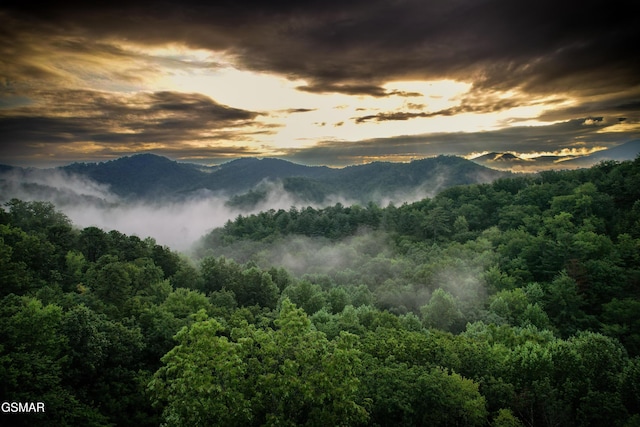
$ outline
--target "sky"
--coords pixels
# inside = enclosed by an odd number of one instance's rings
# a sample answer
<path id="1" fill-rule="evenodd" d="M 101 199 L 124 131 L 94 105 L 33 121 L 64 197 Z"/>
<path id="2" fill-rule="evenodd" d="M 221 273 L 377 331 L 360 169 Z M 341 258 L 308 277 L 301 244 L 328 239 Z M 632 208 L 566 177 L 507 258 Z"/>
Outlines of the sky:
<path id="1" fill-rule="evenodd" d="M 440 0 L 207 1 L 185 0 L 60 2 L 55 0 L 36 5 L 28 0 L 0 2 L 0 163 L 21 166 L 51 167 L 78 161 L 103 161 L 142 152 L 151 152 L 180 161 L 216 164 L 240 157 L 276 157 L 302 164 L 340 166 L 378 161 L 403 161 L 443 154 L 471 157 L 486 152 L 511 152 L 523 157 L 546 155 L 578 156 L 618 145 L 640 137 L 640 1 Z"/>

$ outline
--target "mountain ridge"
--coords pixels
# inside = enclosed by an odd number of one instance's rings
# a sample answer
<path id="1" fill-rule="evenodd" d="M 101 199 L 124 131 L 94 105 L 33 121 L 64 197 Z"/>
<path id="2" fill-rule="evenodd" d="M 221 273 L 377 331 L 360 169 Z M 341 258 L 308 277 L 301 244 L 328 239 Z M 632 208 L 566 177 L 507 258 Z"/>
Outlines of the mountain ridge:
<path id="1" fill-rule="evenodd" d="M 138 200 L 180 199 L 204 191 L 230 198 L 241 197 L 251 191 L 251 200 L 260 201 L 256 191 L 265 193 L 268 186 L 280 185 L 279 189 L 297 200 L 319 203 L 338 197 L 360 203 L 387 201 L 395 197 L 407 197 L 414 200 L 420 195 L 429 196 L 441 189 L 454 185 L 488 182 L 507 174 L 456 156 L 440 156 L 415 160 L 408 163 L 376 162 L 339 168 L 330 168 L 326 166 L 307 166 L 276 158 L 241 158 L 212 167 L 179 162 L 152 153 L 142 153 L 103 162 L 89 163 L 74 163 L 54 169 L 65 173 L 85 177 L 100 185 L 107 186 L 112 193 L 125 200 Z"/>
<path id="2" fill-rule="evenodd" d="M 472 161 L 476 163 L 490 168 L 494 168 L 502 170 L 517 170 L 523 172 L 537 172 L 548 168 L 562 169 L 588 168 L 602 161 L 612 160 L 617 161 L 633 160 L 636 156 L 640 154 L 640 139 L 633 139 L 622 144 L 586 155 L 574 156 L 562 156 L 546 155 L 530 158 L 521 158 L 510 152 L 492 152 L 470 159 Z"/>
<path id="3" fill-rule="evenodd" d="M 180 162 L 153 153 L 141 153 L 102 162 L 88 163 L 75 163 L 52 169 L 22 168 L 0 164 L 0 191 L 5 202 L 12 197 L 38 199 L 48 198 L 54 201 L 95 204 L 96 197 L 106 204 L 131 201 L 160 203 L 164 201 L 179 202 L 214 195 L 217 202 L 242 211 L 250 211 L 260 208 L 269 209 L 276 197 L 282 203 L 318 205 L 329 205 L 337 202 L 365 204 L 372 202 L 382 205 L 404 203 L 435 196 L 438 192 L 452 186 L 490 182 L 498 178 L 511 176 L 512 172 L 503 169 L 531 163 L 531 159 L 522 159 L 511 153 L 493 152 L 468 161 L 461 157 L 443 155 L 415 160 L 405 163 L 382 161 L 336 168 L 324 166 L 307 166 L 276 158 L 244 157 L 214 166 Z M 590 159 L 591 164 L 610 158 L 625 159 L 635 152 L 640 152 L 640 140 L 633 140 L 626 144 L 596 153 Z M 85 192 L 74 195 L 72 190 L 79 186 L 68 185 L 63 181 L 77 181 L 79 177 L 87 181 L 82 187 Z M 538 161 L 556 162 L 558 157 L 550 156 Z M 579 168 L 584 166 L 577 162 L 566 166 Z M 48 173 L 57 178 L 46 179 Z"/>

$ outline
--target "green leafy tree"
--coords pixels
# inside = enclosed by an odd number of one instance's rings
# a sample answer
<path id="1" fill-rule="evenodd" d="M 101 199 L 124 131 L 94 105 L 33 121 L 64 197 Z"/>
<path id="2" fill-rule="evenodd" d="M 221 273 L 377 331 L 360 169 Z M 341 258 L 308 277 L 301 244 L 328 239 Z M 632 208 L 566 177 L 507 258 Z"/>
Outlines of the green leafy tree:
<path id="1" fill-rule="evenodd" d="M 31 280 L 28 268 L 25 262 L 14 256 L 14 251 L 12 246 L 4 242 L 4 237 L 0 237 L 0 282 L 2 285 L 0 288 L 0 298 L 12 293 L 20 295 L 25 293 L 32 287 Z M 0 227 L 6 228 L 7 226 L 0 224 Z M 0 228 L 1 233 L 3 228 Z"/>
<path id="2" fill-rule="evenodd" d="M 438 287 L 433 293 L 427 305 L 423 306 L 421 309 L 423 320 L 426 326 L 436 328 L 447 331 L 455 330 L 460 327 L 460 324 L 463 319 L 463 315 L 458 308 L 455 298 L 449 293 Z"/>
<path id="3" fill-rule="evenodd" d="M 396 362 L 392 358 L 385 361 L 375 358 L 367 358 L 365 372 L 362 377 L 361 393 L 371 399 L 371 424 L 380 426 L 453 425 L 480 426 L 485 425 L 487 415 L 485 399 L 479 392 L 477 383 L 442 369 Z"/>
<path id="4" fill-rule="evenodd" d="M 287 298 L 297 306 L 305 310 L 308 315 L 312 315 L 319 310 L 325 305 L 325 296 L 319 285 L 316 285 L 306 280 L 302 280 L 289 286 L 283 291 L 282 296 L 283 298 Z"/>
<path id="5" fill-rule="evenodd" d="M 327 293 L 326 300 L 329 308 L 332 313 L 336 314 L 342 312 L 346 306 L 350 304 L 350 299 L 348 294 L 344 287 L 340 286 L 331 288 Z"/>
<path id="6" fill-rule="evenodd" d="M 161 358 L 176 345 L 173 338 L 180 329 L 188 323 L 185 319 L 178 319 L 170 312 L 165 310 L 160 306 L 154 305 L 143 310 L 138 317 L 138 324 L 144 340 L 144 345 L 141 358 L 146 368 L 151 372 L 155 372 L 161 365 Z"/>
<path id="7" fill-rule="evenodd" d="M 230 338 L 222 334 L 222 325 L 214 319 L 208 319 L 201 310 L 199 321 L 177 333 L 178 345 L 163 358 L 164 366 L 157 371 L 149 386 L 156 400 L 165 403 L 164 418 L 168 424 L 193 426 L 217 424 L 230 425 L 357 425 L 367 420 L 367 412 L 356 400 L 360 361 L 351 336 L 344 335 L 335 341 L 328 341 L 324 335 L 311 329 L 309 320 L 302 310 L 285 300 L 276 323 L 277 329 L 258 329 L 247 324 L 233 329 Z"/>
<path id="8" fill-rule="evenodd" d="M 104 231 L 97 227 L 86 227 L 80 232 L 79 241 L 80 248 L 85 258 L 90 262 L 95 262 L 104 255 L 109 254 L 109 240 L 108 236 Z"/>
<path id="9" fill-rule="evenodd" d="M 487 415 L 485 398 L 479 393 L 478 384 L 455 373 L 451 373 L 441 369 L 434 369 L 426 376 L 421 376 L 418 381 L 421 389 L 421 404 L 418 409 L 422 412 L 420 421 L 422 425 L 456 425 L 479 426 L 486 424 Z"/>
<path id="10" fill-rule="evenodd" d="M 555 390 L 566 406 L 566 417 L 579 425 L 601 425 L 619 422 L 626 417 L 624 408 L 619 391 L 621 375 L 626 365 L 626 354 L 620 343 L 613 339 L 600 334 L 589 332 L 582 332 L 564 341 L 559 341 L 554 345 L 549 347 L 551 357 L 553 361 L 553 367 L 550 371 L 554 376 Z"/>
<path id="11" fill-rule="evenodd" d="M 61 325 L 63 317 L 62 309 L 56 305 L 44 305 L 35 298 L 10 295 L 0 301 L 0 395 L 5 402 L 45 402 L 45 413 L 33 413 L 26 417 L 22 414 L 8 415 L 3 413 L 3 422 L 16 426 L 37 424 L 46 426 L 69 425 L 103 425 L 107 423 L 107 419 L 95 409 L 89 406 L 90 402 L 84 402 L 78 399 L 64 386 L 63 373 L 67 367 L 67 357 L 65 353 L 67 342 L 65 335 L 61 333 Z"/>
<path id="12" fill-rule="evenodd" d="M 167 402 L 163 412 L 165 424 L 175 426 L 189 426 L 224 425 L 232 426 L 250 425 L 252 416 L 249 396 L 244 395 L 246 369 L 240 353 L 241 347 L 229 341 L 226 337 L 216 335 L 223 327 L 214 319 L 204 320 L 206 315 L 202 312 L 200 320 L 189 328 L 184 328 L 175 336 L 179 344 L 162 358 L 166 366 L 159 369 L 150 383 L 149 387 L 157 401 Z"/>
<path id="13" fill-rule="evenodd" d="M 201 310 L 209 313 L 213 310 L 213 306 L 210 300 L 200 292 L 183 288 L 179 288 L 171 292 L 161 306 L 166 311 L 170 313 L 178 319 L 185 319 Z"/>
<path id="14" fill-rule="evenodd" d="M 540 305 L 521 288 L 517 288 L 512 290 L 504 290 L 499 292 L 490 299 L 489 311 L 503 321 L 515 326 L 521 326 L 532 325 L 542 329 L 549 327 L 549 320 L 546 314 Z"/>
<path id="15" fill-rule="evenodd" d="M 275 308 L 279 297 L 279 292 L 269 273 L 262 271 L 256 267 L 252 267 L 243 270 L 237 282 L 226 288 L 234 292 L 237 301 L 240 306 L 247 306 L 256 305 L 267 308 Z"/>
<path id="16" fill-rule="evenodd" d="M 601 316 L 603 323 L 602 328 L 602 332 L 609 336 L 616 338 L 622 343 L 631 356 L 636 356 L 640 355 L 640 300 L 632 298 L 619 299 L 615 298 L 603 306 L 603 312 Z"/>
<path id="17" fill-rule="evenodd" d="M 543 299 L 544 308 L 548 315 L 554 327 L 558 329 L 562 337 L 568 337 L 576 333 L 577 331 L 588 327 L 591 322 L 589 318 L 583 310 L 585 303 L 579 291 L 576 281 L 569 276 L 566 271 L 562 271 L 553 281 L 546 286 L 546 290 Z"/>
<path id="18" fill-rule="evenodd" d="M 214 291 L 218 291 L 224 288 L 229 289 L 234 289 L 241 278 L 241 269 L 238 264 L 223 257 L 217 259 L 214 257 L 206 257 L 201 261 L 200 270 L 204 282 L 202 290 L 207 293 Z"/>
<path id="19" fill-rule="evenodd" d="M 440 205 L 430 210 L 425 218 L 423 226 L 427 235 L 432 236 L 435 242 L 450 232 L 449 219 L 449 215 L 446 209 Z"/>
<path id="20" fill-rule="evenodd" d="M 12 290 L 6 289 L 0 291 L 6 294 L 12 292 L 22 294 L 42 286 L 46 283 L 56 282 L 61 279 L 57 270 L 63 262 L 58 263 L 55 246 L 48 241 L 46 237 L 38 234 L 30 234 L 17 227 L 0 224 L 0 242 L 4 247 L 0 255 L 7 271 L 7 287 L 10 285 L 16 287 Z M 16 277 L 15 273 L 20 271 L 26 273 L 21 279 Z"/>
<path id="21" fill-rule="evenodd" d="M 640 414 L 640 358 L 636 357 L 629 360 L 623 370 L 620 385 L 620 394 L 624 404 L 628 412 L 637 416 Z"/>
<path id="22" fill-rule="evenodd" d="M 185 288 L 204 291 L 202 292 L 211 292 L 211 290 L 207 291 L 205 286 L 203 277 L 204 269 L 199 269 L 186 259 L 180 259 L 180 261 L 176 271 L 170 278 L 171 285 L 174 289 L 181 288 Z"/>
<path id="23" fill-rule="evenodd" d="M 99 262 L 92 266 L 88 274 L 88 285 L 96 297 L 107 306 L 107 310 L 113 315 L 121 315 L 125 303 L 133 294 L 132 279 L 127 268 L 126 263 L 118 261 L 116 257 L 108 255 L 100 258 Z"/>
<path id="24" fill-rule="evenodd" d="M 72 227 L 71 220 L 64 214 L 58 211 L 52 203 L 43 201 L 25 201 L 13 199 L 5 204 L 9 208 L 8 212 L 11 224 L 27 232 L 40 235 L 61 244 L 64 242 L 59 239 L 69 239 L 64 245 L 64 249 L 68 250 L 67 244 L 71 243 L 72 237 L 70 236 Z"/>
<path id="25" fill-rule="evenodd" d="M 497 414 L 494 418 L 492 422 L 492 427 L 523 427 L 523 423 L 512 413 L 510 409 L 500 409 Z"/>

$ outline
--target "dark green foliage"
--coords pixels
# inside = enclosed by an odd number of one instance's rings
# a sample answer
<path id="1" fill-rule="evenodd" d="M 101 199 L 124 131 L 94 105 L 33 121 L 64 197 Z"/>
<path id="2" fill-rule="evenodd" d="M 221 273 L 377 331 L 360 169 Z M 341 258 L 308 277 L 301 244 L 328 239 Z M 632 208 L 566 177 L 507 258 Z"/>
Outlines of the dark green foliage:
<path id="1" fill-rule="evenodd" d="M 444 188 L 456 185 L 484 182 L 508 174 L 487 168 L 459 157 L 443 156 L 418 160 L 407 163 L 386 163 L 380 162 L 337 169 L 305 166 L 278 159 L 268 158 L 261 159 L 245 158 L 231 161 L 216 167 L 208 168 L 193 164 L 179 163 L 160 156 L 149 154 L 140 154 L 101 163 L 76 163 L 62 168 L 67 172 L 86 176 L 99 183 L 108 185 L 113 192 L 125 198 L 141 198 L 154 199 L 160 197 L 179 199 L 191 193 L 205 191 L 223 191 L 234 196 L 228 204 L 235 207 L 253 209 L 266 199 L 269 190 L 266 181 L 281 188 L 288 194 L 302 201 L 314 203 L 325 202 L 329 196 L 338 196 L 363 203 L 373 200 L 388 200 L 388 195 L 400 193 L 415 193 L 419 191 Z"/>
<path id="2" fill-rule="evenodd" d="M 109 184 L 112 191 L 121 196 L 128 197 L 149 197 L 162 195 L 168 192 L 179 192 L 193 188 L 202 178 L 203 173 L 196 169 L 194 165 L 181 164 L 160 156 L 149 154 L 140 154 L 132 156 L 97 164 L 75 163 L 63 168 L 67 172 L 86 176 L 99 183 Z"/>
<path id="3" fill-rule="evenodd" d="M 640 418 L 640 362 L 640 206 L 637 189 L 640 158 L 633 162 L 604 163 L 587 170 L 556 172 L 449 188 L 430 199 L 383 208 L 373 204 L 273 210 L 236 218 L 207 236 L 193 261 L 149 240 L 91 227 L 79 231 L 49 203 L 12 201 L 0 213 L 0 395 L 4 401 L 45 401 L 46 414 L 13 414 L 7 425 L 302 425 L 565 426 L 634 425 Z M 315 198 L 322 190 L 301 178 L 288 180 L 292 187 Z M 385 164 L 374 164 L 365 169 L 344 169 L 343 179 L 363 172 L 387 174 Z M 412 175 L 398 175 L 397 187 Z M 250 171 L 252 162 L 234 165 Z M 409 167 L 426 174 L 418 162 Z"/>
<path id="4" fill-rule="evenodd" d="M 235 195 L 224 204 L 230 207 L 237 208 L 243 210 L 250 210 L 256 207 L 258 204 L 266 201 L 268 195 L 266 190 L 251 190 L 247 193 L 242 195 Z"/>
<path id="5" fill-rule="evenodd" d="M 439 368 L 431 369 L 415 365 L 414 366 L 369 358 L 367 362 L 366 372 L 363 376 L 361 392 L 372 399 L 371 419 L 373 425 L 383 426 L 452 425 L 479 426 L 485 425 L 487 414 L 484 397 L 479 394 L 477 384 L 456 374 Z"/>
<path id="6" fill-rule="evenodd" d="M 311 179 L 300 177 L 288 177 L 283 180 L 283 186 L 284 190 L 300 199 L 302 201 L 314 203 L 322 203 L 331 193 L 331 188 L 327 185 Z"/>

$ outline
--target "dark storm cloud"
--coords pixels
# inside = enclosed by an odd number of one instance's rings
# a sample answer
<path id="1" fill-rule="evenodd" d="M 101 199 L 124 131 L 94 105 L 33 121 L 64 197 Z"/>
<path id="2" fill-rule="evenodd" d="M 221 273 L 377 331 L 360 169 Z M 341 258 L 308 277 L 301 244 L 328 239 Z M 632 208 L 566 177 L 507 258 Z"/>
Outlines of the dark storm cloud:
<path id="1" fill-rule="evenodd" d="M 596 97 L 587 100 L 577 105 L 550 109 L 540 115 L 540 119 L 548 121 L 561 120 L 567 120 L 582 115 L 599 115 L 611 117 L 611 118 L 622 117 L 629 119 L 635 122 L 640 122 L 640 88 L 622 94 L 616 93 L 612 95 Z"/>
<path id="2" fill-rule="evenodd" d="M 103 146 L 103 152 L 110 150 L 109 145 L 122 152 L 122 144 L 126 144 L 128 152 L 147 149 L 149 143 L 162 143 L 189 149 L 188 142 L 193 140 L 204 141 L 202 152 L 206 152 L 206 141 L 215 142 L 250 141 L 253 134 L 271 131 L 270 126 L 264 125 L 260 126 L 256 119 L 260 113 L 233 108 L 219 104 L 204 95 L 169 92 L 141 93 L 127 97 L 86 90 L 37 92 L 40 103 L 7 111 L 0 110 L 0 134 L 2 138 L 0 153 L 8 158 L 20 158 L 30 154 L 35 154 L 45 145 L 51 145 L 51 152 L 62 151 L 75 142 L 83 143 L 90 142 Z M 235 154 L 246 153 L 247 149 L 239 149 Z M 221 151 L 230 151 L 221 147 Z M 95 150 L 98 156 L 101 150 Z"/>
<path id="3" fill-rule="evenodd" d="M 204 2 L 196 0 L 168 1 L 49 1 L 35 7 L 31 2 L 6 0 L 0 6 L 0 99 L 0 139 L 0 155 L 35 153 L 44 144 L 58 147 L 52 153 L 83 141 L 98 144 L 103 153 L 145 148 L 150 143 L 172 144 L 176 153 L 193 149 L 179 141 L 202 140 L 204 153 L 216 149 L 220 140 L 226 141 L 221 156 L 231 155 L 239 142 L 238 154 L 254 152 L 243 143 L 258 134 L 273 132 L 273 125 L 257 124 L 259 113 L 221 105 L 203 95 L 160 92 L 124 97 L 90 90 L 64 90 L 90 87 L 125 92 L 137 89 L 108 86 L 143 80 L 157 71 L 153 67 L 219 67 L 214 61 L 189 62 L 163 57 L 145 58 L 146 53 L 128 50 L 128 46 L 162 47 L 173 44 L 226 53 L 239 69 L 270 73 L 305 82 L 297 88 L 308 93 L 331 93 L 378 98 L 397 96 L 410 98 L 421 94 L 386 89 L 386 83 L 404 80 L 452 79 L 472 83 L 470 91 L 456 106 L 430 111 L 427 105 L 351 118 L 358 123 L 406 120 L 471 113 L 487 113 L 534 105 L 538 96 L 554 97 L 539 119 L 566 123 L 535 128 L 521 127 L 492 132 L 410 136 L 354 142 L 328 142 L 289 152 L 294 160 L 355 162 L 358 156 L 422 156 L 448 152 L 459 154 L 486 150 L 551 151 L 572 145 L 579 136 L 583 142 L 605 145 L 625 137 L 620 133 L 602 133 L 618 118 L 637 124 L 640 118 L 640 1 L 626 0 L 607 4 L 599 1 L 427 0 L 345 0 Z M 583 123 L 592 117 L 607 117 L 599 132 Z M 89 84 L 82 80 L 84 66 L 95 74 Z M 517 94 L 504 100 L 495 94 L 510 90 Z M 102 61 L 119 65 L 99 73 Z M 286 111 L 290 113 L 313 111 L 307 108 Z"/>
<path id="4" fill-rule="evenodd" d="M 452 116 L 465 113 L 485 113 L 501 111 L 521 105 L 521 103 L 514 99 L 506 99 L 490 105 L 473 105 L 465 104 L 458 106 L 432 112 L 405 112 L 407 111 L 381 113 L 373 115 L 368 115 L 354 118 L 355 123 L 363 123 L 369 121 L 401 121 L 416 118 L 427 118 L 441 116 Z"/>
<path id="5" fill-rule="evenodd" d="M 591 147 L 595 145 L 603 147 L 614 146 L 621 142 L 619 133 L 607 129 L 619 122 L 608 123 L 601 118 L 590 118 L 576 120 L 545 126 L 530 127 L 526 126 L 507 128 L 502 130 L 470 133 L 440 133 L 420 135 L 409 135 L 387 138 L 379 138 L 361 141 L 325 141 L 311 147 L 288 150 L 286 157 L 290 160 L 309 164 L 344 166 L 366 160 L 407 160 L 444 154 L 457 155 L 466 155 L 470 153 L 487 151 L 531 153 L 554 152 Z"/>
<path id="6" fill-rule="evenodd" d="M 530 106 L 539 104 L 543 101 L 530 100 L 525 97 L 512 96 L 508 98 L 499 98 L 495 94 L 487 93 L 481 94 L 473 94 L 462 99 L 460 105 L 435 111 L 406 111 L 384 112 L 376 114 L 357 117 L 353 118 L 355 123 L 364 123 L 370 121 L 382 122 L 383 121 L 402 121 L 417 118 L 428 118 L 442 116 L 453 116 L 466 113 L 494 113 L 522 106 Z M 420 104 L 414 104 L 408 103 L 405 107 L 416 110 L 424 110 L 427 106 Z M 549 104 L 560 102 L 560 100 L 553 101 L 545 100 L 544 103 Z"/>
<path id="7" fill-rule="evenodd" d="M 352 84 L 342 84 L 338 85 L 329 83 L 318 83 L 318 84 L 302 86 L 298 87 L 299 90 L 311 93 L 341 93 L 349 95 L 367 95 L 375 97 L 382 97 L 390 95 L 384 88 L 374 85 Z"/>
<path id="8" fill-rule="evenodd" d="M 311 93 L 340 93 L 348 95 L 366 95 L 379 98 L 380 97 L 396 96 L 407 97 L 412 97 L 423 96 L 419 93 L 393 90 L 388 90 L 380 86 L 364 84 L 334 84 L 324 82 L 326 83 L 318 83 L 311 85 L 302 86 L 298 87 L 299 90 Z"/>
<path id="9" fill-rule="evenodd" d="M 149 103 L 147 110 L 154 112 L 166 112 L 187 113 L 189 117 L 193 115 L 199 120 L 203 119 L 208 125 L 212 122 L 243 121 L 253 119 L 259 114 L 218 104 L 206 96 L 195 93 L 189 94 L 165 91 L 140 96 L 142 103 Z"/>
<path id="10" fill-rule="evenodd" d="M 288 114 L 303 113 L 316 111 L 316 109 L 302 108 L 290 108 L 292 109 L 288 109 L 281 111 Z"/>
<path id="11" fill-rule="evenodd" d="M 301 90 L 379 96 L 387 95 L 381 85 L 389 80 L 410 79 L 453 78 L 473 82 L 477 89 L 518 87 L 537 93 L 571 92 L 590 95 L 624 89 L 640 84 L 640 53 L 637 41 L 640 37 L 640 2 L 628 0 L 609 5 L 593 1 L 564 1 L 461 0 L 452 2 L 411 0 L 401 2 L 328 0 L 304 2 L 260 2 L 248 1 L 224 2 L 148 2 L 48 3 L 39 9 L 12 2 L 8 8 L 14 19 L 54 32 L 70 32 L 88 37 L 120 38 L 150 44 L 180 42 L 196 47 L 225 50 L 235 55 L 242 65 L 254 70 L 274 72 L 309 81 Z M 24 25 L 14 31 L 25 31 Z"/>

